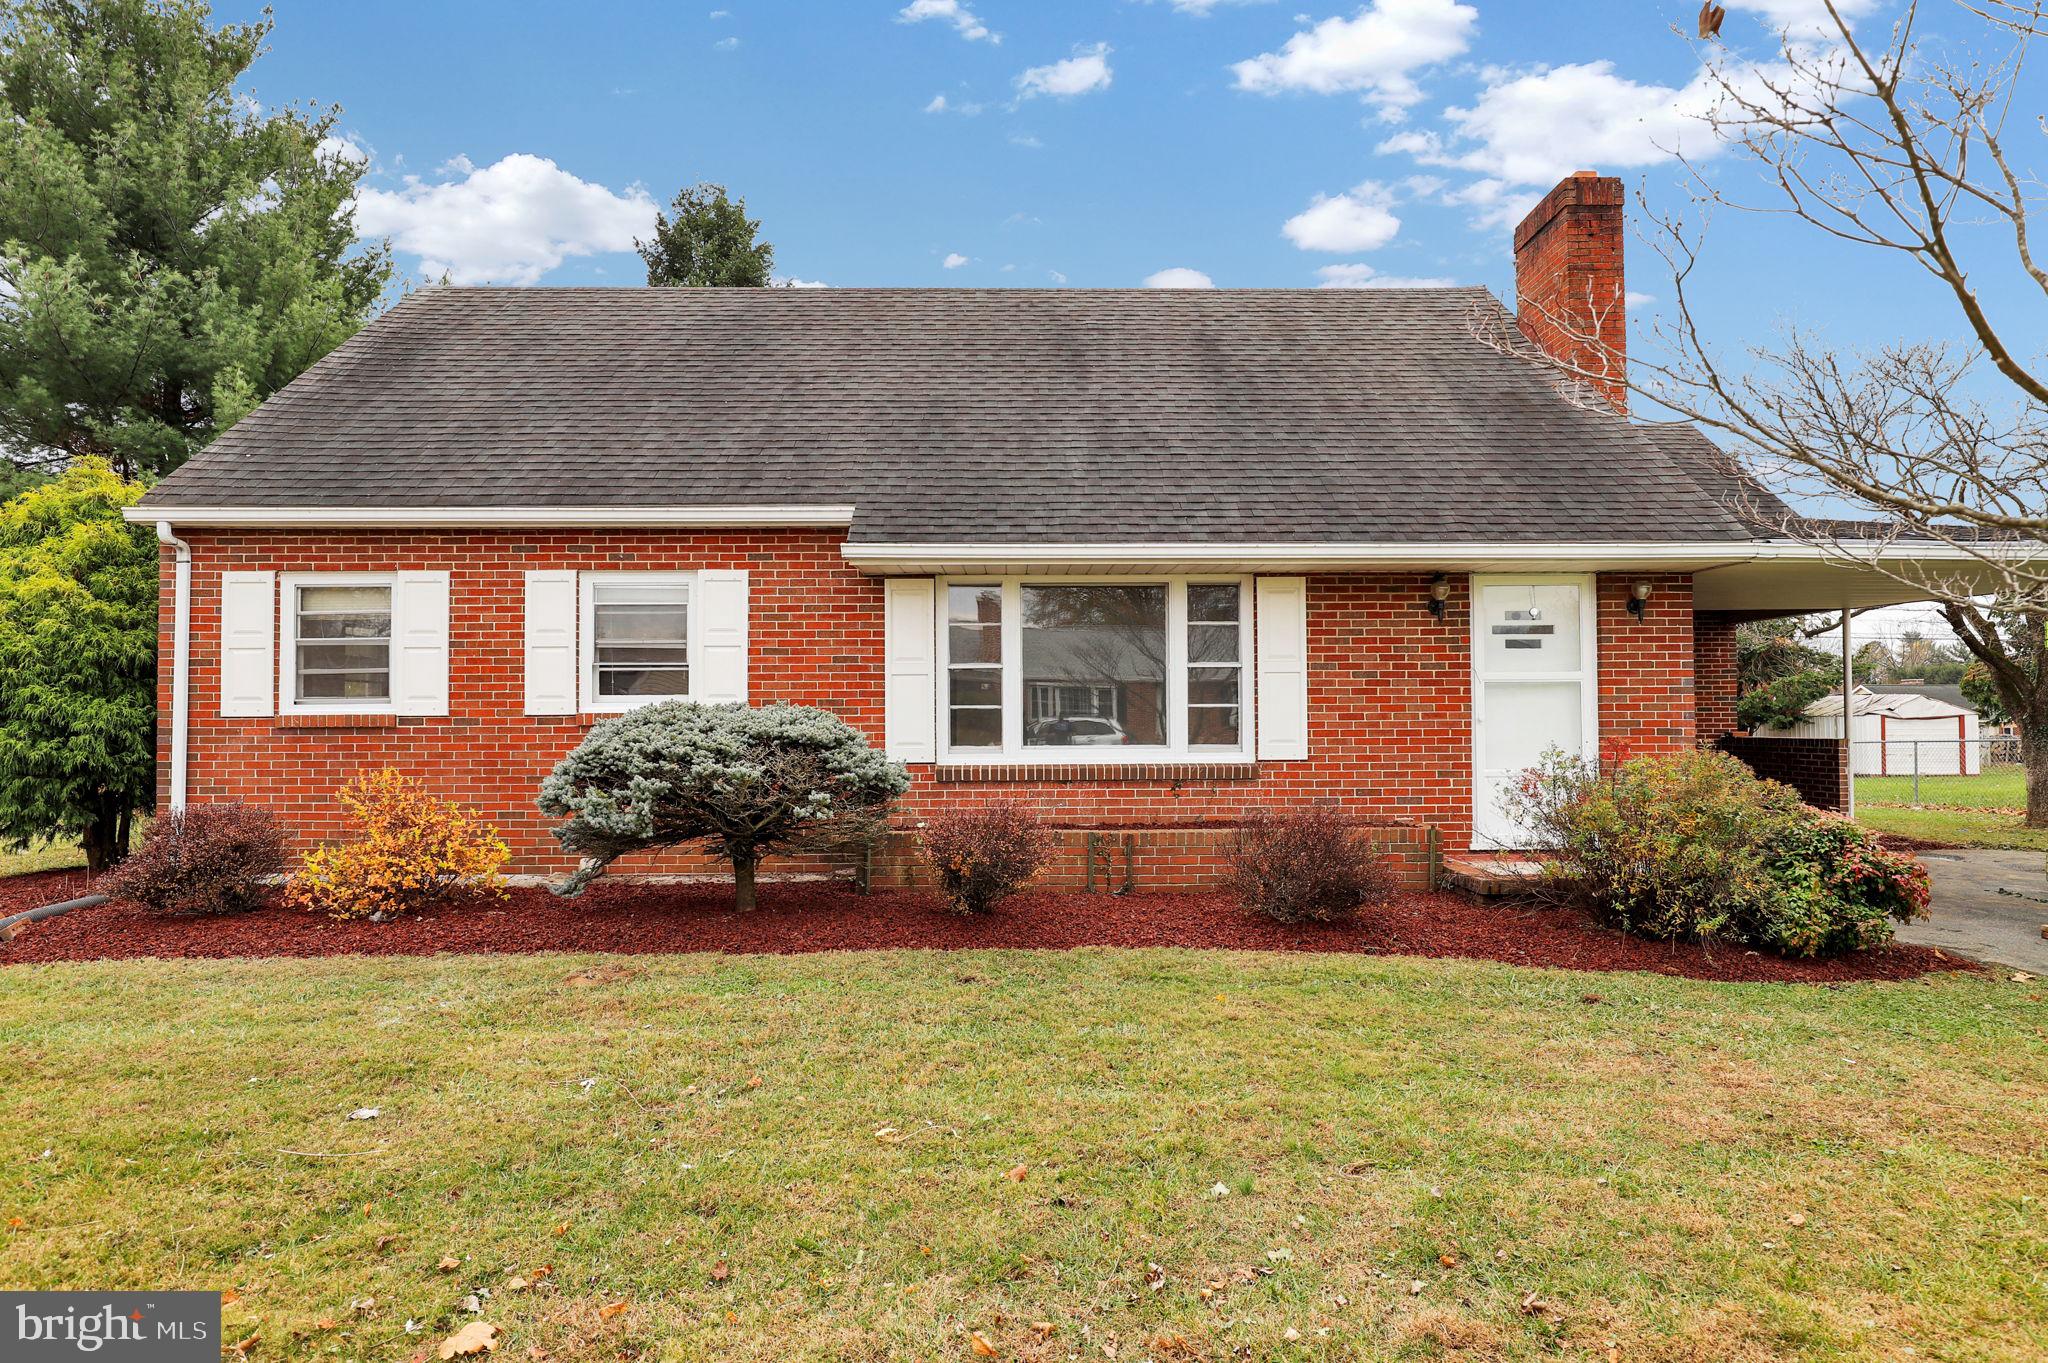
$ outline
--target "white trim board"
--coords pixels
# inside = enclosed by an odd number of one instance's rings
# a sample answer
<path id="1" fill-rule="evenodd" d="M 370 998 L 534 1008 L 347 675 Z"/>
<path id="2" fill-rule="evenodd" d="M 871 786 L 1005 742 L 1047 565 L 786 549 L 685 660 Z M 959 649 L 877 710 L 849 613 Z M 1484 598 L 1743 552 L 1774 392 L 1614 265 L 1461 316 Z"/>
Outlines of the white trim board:
<path id="1" fill-rule="evenodd" d="M 167 523 L 177 527 L 339 528 L 466 528 L 568 527 L 847 528 L 853 523 L 855 507 L 846 505 L 623 506 L 531 507 L 410 507 L 406 508 L 175 506 L 141 504 L 123 509 L 124 520 L 140 523 Z"/>

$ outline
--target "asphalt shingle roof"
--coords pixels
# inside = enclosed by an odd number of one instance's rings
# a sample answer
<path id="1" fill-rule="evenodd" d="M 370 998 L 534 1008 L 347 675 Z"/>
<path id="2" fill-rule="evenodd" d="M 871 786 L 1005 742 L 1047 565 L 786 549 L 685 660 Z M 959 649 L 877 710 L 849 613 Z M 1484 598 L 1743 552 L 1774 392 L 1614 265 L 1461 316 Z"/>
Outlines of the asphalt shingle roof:
<path id="1" fill-rule="evenodd" d="M 1564 401 L 1541 370 L 1476 338 L 1501 305 L 1482 289 L 1278 291 L 507 289 L 441 288 L 416 293 L 376 320 L 150 492 L 149 506 L 366 507 L 856 505 L 855 540 L 870 542 L 1653 542 L 1742 540 L 1750 533 L 1661 441 L 1619 418 Z"/>

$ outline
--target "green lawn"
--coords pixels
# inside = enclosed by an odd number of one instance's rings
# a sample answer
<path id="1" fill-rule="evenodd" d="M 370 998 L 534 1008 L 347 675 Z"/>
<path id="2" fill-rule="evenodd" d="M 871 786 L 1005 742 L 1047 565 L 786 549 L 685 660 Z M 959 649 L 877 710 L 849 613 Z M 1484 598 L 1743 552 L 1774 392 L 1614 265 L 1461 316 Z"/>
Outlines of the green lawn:
<path id="1" fill-rule="evenodd" d="M 57 869 L 83 868 L 85 864 L 84 852 L 74 843 L 56 843 L 44 842 L 21 851 L 0 850 L 0 877 Z"/>
<path id="2" fill-rule="evenodd" d="M 1093 951 L 704 958 L 540 957 L 124 964 L 0 969 L 0 1024 L 9 1064 L 0 1106 L 0 1280 L 12 1286 L 235 1288 L 228 1339 L 259 1335 L 253 1358 L 411 1359 L 464 1323 L 471 1293 L 504 1333 L 498 1359 L 973 1359 L 972 1331 L 1004 1358 L 1895 1359 L 2037 1360 L 2048 1325 L 2048 1015 L 2037 986 L 1987 976 L 1844 988 L 1745 986 L 1401 959 Z"/>
<path id="3" fill-rule="evenodd" d="M 1911 776 L 1857 777 L 1855 781 L 1858 820 L 1875 830 L 1955 845 L 2048 850 L 2048 830 L 2024 828 L 2022 816 L 2026 801 L 2023 769 L 2015 765 L 1996 765 L 1977 776 L 1923 776 L 1919 786 L 1919 803 L 1914 803 L 1914 784 Z"/>

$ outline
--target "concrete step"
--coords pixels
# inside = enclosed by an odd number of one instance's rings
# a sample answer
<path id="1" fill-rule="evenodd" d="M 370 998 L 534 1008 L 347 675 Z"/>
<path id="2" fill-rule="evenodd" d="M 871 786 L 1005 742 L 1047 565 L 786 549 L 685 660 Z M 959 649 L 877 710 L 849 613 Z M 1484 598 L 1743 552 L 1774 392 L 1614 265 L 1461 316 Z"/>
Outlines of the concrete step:
<path id="1" fill-rule="evenodd" d="M 1544 873 L 1543 861 L 1515 854 L 1493 855 L 1473 853 L 1450 855 L 1443 858 L 1443 880 L 1446 886 L 1484 897 L 1510 897 L 1529 893 L 1542 881 Z"/>

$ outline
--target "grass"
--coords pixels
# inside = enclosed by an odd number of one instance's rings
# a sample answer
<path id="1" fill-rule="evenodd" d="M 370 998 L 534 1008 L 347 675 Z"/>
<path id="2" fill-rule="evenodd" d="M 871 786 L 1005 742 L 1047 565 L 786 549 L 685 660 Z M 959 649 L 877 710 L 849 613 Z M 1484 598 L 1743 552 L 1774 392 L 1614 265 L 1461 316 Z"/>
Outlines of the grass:
<path id="1" fill-rule="evenodd" d="M 505 1332 L 497 1358 L 972 1359 L 975 1331 L 1003 1358 L 1804 1359 L 2033 1360 L 2048 1324 L 2048 1013 L 2034 987 L 1985 976 L 1828 990 L 1531 971 L 1490 964 L 1217 953 L 1088 951 L 706 958 L 562 957 L 131 963 L 0 969 L 0 1026 L 11 1063 L 0 1106 L 0 1280 L 14 1286 L 234 1288 L 227 1339 L 258 1335 L 260 1359 L 411 1359 L 467 1321 L 466 1296 Z"/>
<path id="2" fill-rule="evenodd" d="M 0 877 L 52 870 L 83 868 L 86 863 L 84 852 L 75 842 L 42 842 L 23 850 L 0 850 Z"/>
<path id="3" fill-rule="evenodd" d="M 1918 804 L 1913 804 L 1914 784 L 1911 776 L 1855 777 L 1858 821 L 1872 829 L 1957 846 L 2048 850 L 2048 829 L 2026 829 L 2022 818 L 2026 802 L 2024 771 L 2016 765 L 1993 766 L 1979 776 L 1922 776 Z"/>

